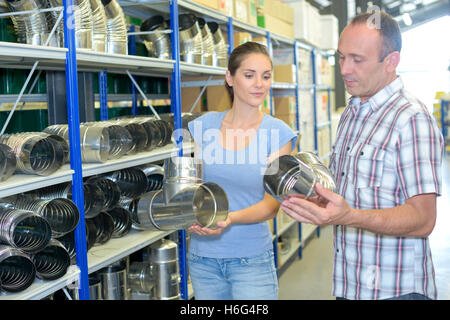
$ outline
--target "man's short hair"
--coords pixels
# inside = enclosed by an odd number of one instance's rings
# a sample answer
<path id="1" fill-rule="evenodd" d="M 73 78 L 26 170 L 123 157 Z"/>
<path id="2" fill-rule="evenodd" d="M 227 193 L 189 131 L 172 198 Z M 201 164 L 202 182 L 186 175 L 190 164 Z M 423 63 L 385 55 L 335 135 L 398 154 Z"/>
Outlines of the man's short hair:
<path id="1" fill-rule="evenodd" d="M 384 60 L 388 54 L 396 51 L 400 52 L 402 47 L 402 39 L 400 29 L 398 24 L 394 18 L 390 15 L 385 12 L 381 11 L 376 11 L 374 12 L 367 12 L 359 14 L 352 19 L 350 23 L 352 25 L 364 23 L 368 24 L 368 27 L 375 28 L 379 31 L 382 38 L 382 45 L 380 55 L 380 62 Z M 379 16 L 374 18 L 374 15 L 379 15 Z"/>

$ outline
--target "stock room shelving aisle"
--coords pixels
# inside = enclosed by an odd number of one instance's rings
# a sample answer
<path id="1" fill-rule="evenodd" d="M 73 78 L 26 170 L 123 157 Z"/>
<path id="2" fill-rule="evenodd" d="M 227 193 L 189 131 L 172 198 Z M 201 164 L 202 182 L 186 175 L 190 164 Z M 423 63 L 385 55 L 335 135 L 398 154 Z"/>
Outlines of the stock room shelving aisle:
<path id="1" fill-rule="evenodd" d="M 7 63 L 9 68 L 30 68 L 39 60 L 39 69 L 66 70 L 67 109 L 70 138 L 70 165 L 66 165 L 49 177 L 33 177 L 22 175 L 16 175 L 4 182 L 0 182 L 0 197 L 16 194 L 64 182 L 72 181 L 73 189 L 73 200 L 80 209 L 80 222 L 76 230 L 75 241 L 77 261 L 63 278 L 48 283 L 37 279 L 29 289 L 17 294 L 0 294 L 0 299 L 40 299 L 58 290 L 79 279 L 79 296 L 81 300 L 89 299 L 88 284 L 88 275 L 174 232 L 131 231 L 126 237 L 112 240 L 87 252 L 83 206 L 82 178 L 85 177 L 142 164 L 164 160 L 173 154 L 186 155 L 193 153 L 193 146 L 182 141 L 180 136 L 174 137 L 176 143 L 152 151 L 130 156 L 100 164 L 82 164 L 79 138 L 78 93 L 77 72 L 95 72 L 99 74 L 99 87 L 106 86 L 106 73 L 126 74 L 130 76 L 158 76 L 170 79 L 171 112 L 174 116 L 174 130 L 181 128 L 181 87 L 204 86 L 205 82 L 198 84 L 190 77 L 207 76 L 225 76 L 226 68 L 194 64 L 180 61 L 179 49 L 178 13 L 191 12 L 216 22 L 227 30 L 229 42 L 229 54 L 233 46 L 233 35 L 235 30 L 243 30 L 258 36 L 266 37 L 271 52 L 274 43 L 294 51 L 295 62 L 298 66 L 297 52 L 300 47 L 311 52 L 311 59 L 315 60 L 317 50 L 314 46 L 273 33 L 261 28 L 236 20 L 221 13 L 188 0 L 168 1 L 149 2 L 119 1 L 125 14 L 142 20 L 154 14 L 164 14 L 170 16 L 171 25 L 172 59 L 168 60 L 132 55 L 125 55 L 102 53 L 79 49 L 75 50 L 74 37 L 74 30 L 66 27 L 66 22 L 72 18 L 70 10 L 64 10 L 65 32 L 65 48 L 46 47 L 6 42 L 0 42 L 0 61 Z M 192 292 L 188 288 L 188 280 L 186 256 L 187 247 L 185 230 L 178 230 L 177 234 L 178 238 L 181 281 L 181 298 L 186 299 L 192 298 Z M 300 256 L 306 232 L 304 226 L 296 221 L 283 225 L 279 224 L 276 217 L 273 222 L 274 228 L 274 247 L 277 251 L 278 237 L 293 228 L 298 230 L 298 243 L 291 252 Z M 302 108 L 298 95 L 303 86 L 297 83 L 273 83 L 270 96 L 285 95 L 292 95 L 296 97 L 297 111 L 297 130 L 299 130 L 299 114 Z M 107 106 L 108 96 L 101 89 L 99 93 L 101 120 L 107 120 Z M 322 90 L 315 81 L 310 86 L 314 91 L 314 101 L 316 90 Z M 27 95 L 23 98 L 42 100 L 41 96 Z M 73 4 L 72 0 L 65 0 L 63 4 L 66 9 Z M 211 85 L 219 85 L 217 80 L 206 81 L 206 86 Z M 136 90 L 133 90 L 133 104 L 136 99 Z M 315 138 L 315 150 L 318 151 L 317 138 Z M 276 254 L 276 266 L 280 265 Z M 135 104 L 132 113 L 136 114 Z M 109 99 L 121 99 L 116 96 Z M 320 130 L 316 124 L 315 131 Z"/>

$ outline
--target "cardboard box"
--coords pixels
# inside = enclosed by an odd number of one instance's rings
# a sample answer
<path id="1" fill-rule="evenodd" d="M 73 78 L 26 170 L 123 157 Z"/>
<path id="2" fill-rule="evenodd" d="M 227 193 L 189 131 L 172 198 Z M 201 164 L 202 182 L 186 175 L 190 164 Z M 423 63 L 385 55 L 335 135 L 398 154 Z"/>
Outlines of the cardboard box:
<path id="1" fill-rule="evenodd" d="M 321 15 L 320 18 L 320 36 L 318 39 L 318 46 L 323 49 L 328 50 L 336 50 L 338 45 L 339 37 L 339 29 L 338 20 L 336 16 L 331 14 L 327 15 Z"/>
<path id="2" fill-rule="evenodd" d="M 274 67 L 273 76 L 274 82 L 295 83 L 296 83 L 296 68 L 294 64 L 290 64 L 288 65 L 275 65 Z"/>
<path id="3" fill-rule="evenodd" d="M 270 31 L 276 34 L 284 36 L 293 40 L 294 36 L 294 26 L 282 20 L 271 15 L 266 13 L 263 16 L 258 13 L 257 20 L 257 25 Z"/>
<path id="4" fill-rule="evenodd" d="M 296 131 L 297 129 L 297 117 L 296 113 L 291 113 L 287 114 L 275 114 L 274 117 L 279 119 L 285 122 L 292 130 Z"/>
<path id="5" fill-rule="evenodd" d="M 231 100 L 225 86 L 211 86 L 206 89 L 206 93 L 207 109 L 209 111 L 219 111 L 219 112 L 227 110 L 231 108 L 232 104 Z"/>
<path id="6" fill-rule="evenodd" d="M 234 6 L 233 11 L 233 17 L 241 21 L 246 22 L 248 21 L 248 1 L 246 0 L 234 0 L 233 3 Z"/>
<path id="7" fill-rule="evenodd" d="M 212 9 L 218 10 L 219 8 L 219 1 L 217 0 L 192 0 L 192 1 L 200 4 Z"/>
<path id="8" fill-rule="evenodd" d="M 189 112 L 200 93 L 202 88 L 198 87 L 191 87 L 189 88 L 181 88 L 181 96 L 182 108 L 182 112 Z M 206 110 L 206 107 L 204 105 L 204 99 L 201 97 L 192 112 L 201 112 Z"/>
<path id="9" fill-rule="evenodd" d="M 229 16 L 233 17 L 233 13 L 234 9 L 233 10 L 234 5 L 233 0 L 218 0 L 219 6 L 218 10 L 228 16 Z"/>
<path id="10" fill-rule="evenodd" d="M 287 96 L 285 97 L 274 97 L 274 108 L 275 114 L 291 114 L 291 113 L 295 114 L 297 111 L 297 106 L 295 97 L 291 96 Z"/>
<path id="11" fill-rule="evenodd" d="M 240 45 L 249 41 L 252 41 L 252 36 L 250 33 L 246 32 L 234 32 L 234 46 L 235 48 Z"/>

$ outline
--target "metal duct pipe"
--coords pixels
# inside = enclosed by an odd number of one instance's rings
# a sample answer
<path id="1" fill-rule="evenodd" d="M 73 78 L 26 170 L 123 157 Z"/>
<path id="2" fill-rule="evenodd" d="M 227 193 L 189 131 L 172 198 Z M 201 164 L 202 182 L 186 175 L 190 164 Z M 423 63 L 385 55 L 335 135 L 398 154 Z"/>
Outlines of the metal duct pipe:
<path id="1" fill-rule="evenodd" d="M 226 68 L 228 61 L 228 46 L 226 43 L 221 30 L 219 26 L 216 22 L 206 22 L 212 34 L 213 38 L 214 47 L 213 56 L 213 65 L 218 67 L 222 67 Z"/>
<path id="2" fill-rule="evenodd" d="M 46 14 L 42 12 L 35 12 L 22 15 L 11 16 L 14 26 L 20 42 L 21 42 L 33 45 L 44 45 L 49 35 L 51 28 L 49 29 L 47 22 Z M 36 11 L 45 7 L 44 0 L 6 0 L 8 7 L 12 12 L 27 11 Z M 51 45 L 56 46 L 56 40 L 49 44 Z"/>
<path id="3" fill-rule="evenodd" d="M 198 18 L 198 22 L 201 32 L 202 35 L 203 47 L 202 64 L 207 65 L 213 65 L 214 44 L 212 34 L 208 26 L 203 18 Z"/>
<path id="4" fill-rule="evenodd" d="M 305 195 L 305 198 L 316 195 L 314 191 L 314 186 L 317 181 L 334 192 L 335 186 L 334 179 L 326 167 L 321 164 L 319 159 L 311 154 L 300 153 L 297 155 L 283 155 L 271 163 L 266 170 L 263 180 L 265 191 L 282 203 L 283 197 L 292 194 L 300 194 Z"/>
<path id="5" fill-rule="evenodd" d="M 216 222 L 225 220 L 228 214 L 228 200 L 226 194 L 220 186 L 214 183 L 206 183 L 189 185 L 181 190 L 171 198 L 167 204 L 164 200 L 164 195 L 163 190 L 156 191 L 152 196 L 150 203 L 150 217 L 153 224 L 158 230 L 173 230 L 186 229 L 194 223 L 198 223 L 203 226 L 213 229 L 217 228 Z"/>
<path id="6" fill-rule="evenodd" d="M 77 206 L 70 200 L 65 198 L 45 199 L 41 199 L 35 198 L 29 195 L 15 195 L 1 200 L 12 204 L 16 208 L 31 211 L 36 213 L 43 217 L 50 225 L 52 232 L 52 237 L 56 238 L 64 235 L 74 230 L 79 222 L 80 215 Z"/>
<path id="7" fill-rule="evenodd" d="M 15 292 L 19 292 L 26 289 L 34 282 L 36 274 L 35 266 L 27 254 L 17 249 L 8 246 L 0 245 L 0 291 Z"/>
<path id="8" fill-rule="evenodd" d="M 212 229 L 217 228 L 216 222 L 225 220 L 228 214 L 228 199 L 226 194 L 220 186 L 214 183 L 203 183 L 201 179 L 202 173 L 202 164 L 193 158 L 185 157 L 166 158 L 164 168 L 165 176 L 162 190 L 148 192 L 132 202 L 126 207 L 132 213 L 133 227 L 137 229 L 172 230 L 186 229 L 195 222 Z"/>
<path id="9" fill-rule="evenodd" d="M 196 16 L 192 14 L 179 14 L 179 28 L 180 50 L 180 59 L 184 62 L 202 64 L 203 45 L 202 36 L 197 20 Z"/>
<path id="10" fill-rule="evenodd" d="M 159 242 L 153 243 L 150 248 L 151 274 L 155 284 L 154 295 L 151 299 L 162 300 L 176 300 L 180 299 L 180 291 L 179 284 L 181 280 L 178 261 L 178 246 L 174 241 L 163 239 Z"/>
<path id="11" fill-rule="evenodd" d="M 17 171 L 27 174 L 35 174 L 44 176 L 49 175 L 56 171 L 64 164 L 65 158 L 64 147 L 55 139 L 43 136 L 42 133 L 28 132 L 9 135 L 4 135 L 0 137 L 0 142 L 8 145 L 12 149 L 16 156 L 17 166 Z"/>
<path id="12" fill-rule="evenodd" d="M 91 49 L 93 48 L 93 19 L 90 0 L 73 0 L 73 16 L 72 27 L 75 28 L 75 42 L 76 48 Z M 63 0 L 47 0 L 48 2 L 47 7 L 63 7 Z M 63 22 L 61 21 L 58 27 L 58 33 L 62 39 L 58 42 L 64 46 Z M 57 16 L 53 15 L 51 22 L 52 23 L 51 27 L 53 27 L 56 20 Z"/>
<path id="13" fill-rule="evenodd" d="M 116 120 L 112 120 L 108 121 L 112 124 L 116 124 L 125 128 L 129 131 L 133 141 L 133 148 L 127 152 L 129 154 L 133 154 L 144 151 L 147 148 L 148 138 L 147 132 L 143 125 L 137 122 L 130 121 L 127 119 L 120 119 Z"/>
<path id="14" fill-rule="evenodd" d="M 0 144 L 0 182 L 6 180 L 11 177 L 14 173 L 16 169 L 17 163 L 15 155 L 13 151 L 8 145 L 1 143 Z"/>
<path id="15" fill-rule="evenodd" d="M 148 164 L 140 166 L 147 178 L 147 183 L 148 181 L 146 192 L 154 191 L 159 190 L 163 187 L 164 171 L 163 167 L 153 164 Z"/>
<path id="16" fill-rule="evenodd" d="M 48 245 L 44 249 L 30 256 L 36 268 L 36 275 L 39 279 L 46 280 L 54 280 L 60 278 L 66 274 L 67 270 L 70 265 L 70 256 L 68 252 L 64 246 L 58 241 L 52 238 Z"/>
<path id="17" fill-rule="evenodd" d="M 128 233 L 131 229 L 132 224 L 131 217 L 130 213 L 125 209 L 121 207 L 116 207 L 112 209 L 107 211 L 107 213 L 111 216 L 113 220 L 114 226 L 112 234 L 112 238 L 117 238 L 122 237 Z"/>
<path id="18" fill-rule="evenodd" d="M 103 162 L 107 161 L 110 153 L 110 142 L 109 131 L 104 127 L 100 126 L 84 125 L 80 125 L 80 132 L 81 154 L 82 162 Z M 58 124 L 49 126 L 43 130 L 46 133 L 60 136 L 68 143 L 69 139 L 68 132 L 68 124 Z"/>
<path id="19" fill-rule="evenodd" d="M 51 229 L 49 223 L 44 218 L 33 212 L 25 210 L 11 208 L 10 205 L 2 203 L 0 206 L 0 241 L 9 245 L 27 252 L 36 252 L 43 249 L 49 242 L 51 238 Z"/>
<path id="20" fill-rule="evenodd" d="M 122 261 L 113 264 L 98 271 L 97 274 L 100 279 L 102 286 L 102 296 L 104 300 L 128 300 L 128 290 L 127 273 L 126 264 Z"/>
<path id="21" fill-rule="evenodd" d="M 131 167 L 109 173 L 107 173 L 104 177 L 111 180 L 117 184 L 121 192 L 121 196 L 131 198 L 136 198 L 143 194 L 147 187 L 147 178 L 144 172 L 140 168 L 136 167 Z"/>
<path id="22" fill-rule="evenodd" d="M 102 209 L 105 202 L 105 196 L 103 192 L 99 187 L 94 184 L 86 183 L 83 184 L 84 204 L 84 210 L 85 218 L 92 218 L 99 214 Z M 71 183 L 64 183 L 43 188 L 33 191 L 36 196 L 45 199 L 50 199 L 61 198 L 72 199 L 72 187 Z"/>
<path id="23" fill-rule="evenodd" d="M 89 276 L 88 278 L 89 288 L 89 300 L 103 300 L 102 297 L 102 287 L 101 282 L 98 278 L 93 276 Z M 79 294 L 79 290 L 77 289 L 72 289 L 71 292 L 74 300 L 80 300 Z"/>
<path id="24" fill-rule="evenodd" d="M 85 126 L 91 126 L 104 127 L 108 131 L 109 139 L 109 152 L 108 159 L 116 159 L 130 152 L 134 147 L 134 143 L 133 138 L 129 130 L 123 126 L 118 124 L 114 124 L 114 122 L 106 121 L 100 121 L 98 122 L 87 122 L 82 124 Z"/>
<path id="25" fill-rule="evenodd" d="M 93 244 L 94 246 L 103 244 L 109 241 L 112 237 L 114 229 L 114 221 L 112 217 L 108 213 L 104 212 L 100 212 L 98 215 L 93 218 L 88 219 L 95 225 L 96 232 L 95 236 L 95 240 Z"/>
<path id="26" fill-rule="evenodd" d="M 144 293 L 151 294 L 156 283 L 152 277 L 151 266 L 150 262 L 134 262 L 130 264 L 128 275 L 128 283 L 130 290 L 136 292 L 140 293 Z"/>
<path id="27" fill-rule="evenodd" d="M 128 41 L 126 23 L 124 14 L 122 9 L 116 0 L 101 0 L 105 10 L 107 30 L 107 40 L 106 51 L 109 53 L 121 54 L 128 55 Z"/>
<path id="28" fill-rule="evenodd" d="M 106 52 L 106 37 L 107 33 L 106 18 L 105 10 L 101 0 L 89 0 L 92 14 L 93 29 L 92 44 L 92 50 L 99 52 Z"/>
<path id="29" fill-rule="evenodd" d="M 107 211 L 112 209 L 116 207 L 119 203 L 121 192 L 119 186 L 113 181 L 109 179 L 100 176 L 97 176 L 86 179 L 86 183 L 96 185 L 104 194 L 104 202 L 101 210 Z"/>
<path id="30" fill-rule="evenodd" d="M 165 31 L 171 29 L 161 15 L 156 15 L 148 19 L 143 22 L 140 28 L 140 31 L 151 31 L 156 33 L 141 35 L 141 37 L 144 41 L 144 45 L 145 45 L 151 57 L 154 57 L 162 59 L 171 59 L 171 44 L 170 35 L 166 33 L 162 33 L 157 31 Z"/>

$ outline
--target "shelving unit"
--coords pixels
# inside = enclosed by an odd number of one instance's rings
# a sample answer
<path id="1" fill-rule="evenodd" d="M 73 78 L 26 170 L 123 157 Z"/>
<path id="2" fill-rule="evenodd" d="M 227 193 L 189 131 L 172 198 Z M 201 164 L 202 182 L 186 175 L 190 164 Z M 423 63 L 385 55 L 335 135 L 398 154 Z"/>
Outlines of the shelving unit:
<path id="1" fill-rule="evenodd" d="M 74 28 L 67 28 L 67 21 L 73 18 L 68 10 L 64 10 L 66 48 L 42 47 L 16 43 L 0 42 L 0 61 L 8 64 L 2 67 L 15 68 L 30 68 L 38 60 L 38 69 L 49 70 L 65 70 L 66 76 L 67 102 L 71 160 L 70 165 L 66 165 L 49 177 L 36 177 L 17 175 L 0 184 L 0 197 L 11 195 L 64 182 L 72 181 L 73 189 L 73 200 L 80 210 L 80 221 L 75 234 L 77 265 L 72 267 L 63 278 L 50 282 L 36 281 L 31 287 L 19 294 L 1 294 L 0 299 L 40 299 L 78 279 L 79 283 L 79 295 L 81 300 L 89 299 L 88 286 L 88 275 L 160 239 L 172 234 L 174 232 L 133 231 L 123 238 L 113 239 L 104 245 L 93 248 L 87 253 L 83 205 L 82 178 L 93 175 L 165 159 L 176 153 L 180 155 L 193 153 L 193 146 L 182 142 L 181 137 L 175 137 L 175 144 L 155 150 L 121 158 L 101 164 L 82 164 L 79 136 L 78 97 L 77 73 L 82 71 L 99 73 L 99 85 L 101 89 L 96 99 L 100 100 L 101 117 L 104 121 L 107 117 L 107 102 L 133 99 L 133 115 L 137 110 L 137 93 L 134 87 L 131 95 L 107 95 L 105 90 L 106 86 L 106 73 L 115 73 L 150 76 L 166 77 L 170 79 L 171 111 L 174 115 L 174 130 L 181 128 L 181 87 L 197 85 L 189 78 L 195 76 L 225 76 L 226 68 L 208 66 L 188 63 L 180 61 L 178 46 L 178 13 L 191 12 L 226 26 L 230 53 L 233 47 L 233 30 L 243 30 L 259 36 L 266 36 L 270 53 L 274 45 L 290 48 L 294 51 L 294 63 L 298 66 L 298 49 L 302 48 L 311 52 L 311 58 L 314 63 L 318 49 L 308 44 L 269 32 L 265 29 L 242 22 L 188 0 L 182 0 L 137 2 L 120 0 L 119 3 L 127 15 L 138 18 L 145 19 L 157 13 L 163 13 L 171 17 L 172 60 L 165 60 L 140 56 L 111 54 L 75 49 Z M 315 104 L 317 90 L 327 90 L 331 88 L 317 85 L 315 75 L 316 71 L 314 66 L 313 71 L 313 83 L 308 84 L 276 82 L 272 84 L 271 97 L 277 95 L 294 95 L 297 103 L 297 132 L 300 128 L 299 116 L 302 107 L 299 101 L 299 90 L 313 90 Z M 181 295 L 184 300 L 193 296 L 188 288 L 186 252 L 186 230 L 177 231 L 180 253 Z M 305 235 L 311 232 L 302 229 L 302 224 L 294 221 L 277 229 L 277 218 L 274 218 L 274 248 L 276 253 L 278 237 L 294 227 L 298 227 L 298 243 L 291 248 L 291 255 L 297 253 L 300 258 Z M 25 95 L 22 101 L 45 101 L 45 95 Z M 315 134 L 321 127 L 331 126 L 331 122 L 318 124 L 315 118 Z M 64 0 L 64 9 L 72 6 L 72 0 Z M 0 101 L 9 101 L 7 96 L 0 96 Z M 317 139 L 315 136 L 315 151 L 318 152 Z M 285 262 L 276 260 L 277 267 Z M 218 81 L 212 81 L 210 85 L 219 85 Z"/>

